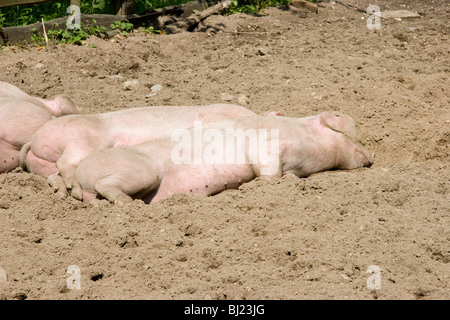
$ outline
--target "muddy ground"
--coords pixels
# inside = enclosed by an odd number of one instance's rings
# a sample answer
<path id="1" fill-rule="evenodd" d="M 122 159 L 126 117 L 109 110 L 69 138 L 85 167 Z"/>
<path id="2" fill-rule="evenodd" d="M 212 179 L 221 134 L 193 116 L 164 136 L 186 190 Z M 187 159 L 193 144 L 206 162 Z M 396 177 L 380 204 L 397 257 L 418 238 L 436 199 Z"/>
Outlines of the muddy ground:
<path id="1" fill-rule="evenodd" d="M 4 299 L 449 299 L 450 201 L 449 15 L 450 3 L 444 0 L 376 0 L 382 11 L 402 9 L 420 13 L 421 19 L 382 19 L 380 30 L 368 30 L 366 9 L 373 0 L 322 1 L 318 14 L 277 8 L 267 9 L 265 15 L 211 16 L 194 32 L 158 36 L 139 32 L 111 41 L 92 37 L 85 46 L 59 45 L 39 50 L 35 47 L 3 47 L 0 54 L 0 78 L 40 97 L 66 94 L 87 112 L 102 112 L 149 105 L 201 105 L 227 101 L 243 105 L 256 112 L 281 110 L 288 116 L 300 117 L 314 115 L 325 110 L 335 110 L 351 115 L 357 123 L 357 141 L 377 154 L 373 167 L 349 171 L 322 172 L 306 178 L 284 177 L 275 181 L 257 180 L 208 198 L 178 194 L 154 206 L 138 201 L 119 207 L 109 203 L 91 207 L 71 198 L 59 199 L 43 178 L 18 170 L 0 176 L 0 297 Z M 80 269 L 80 288 L 71 289 L 67 268 L 74 265 Z M 124 88 L 124 82 L 138 79 L 138 85 Z M 155 93 L 149 88 L 160 83 L 164 89 Z"/>

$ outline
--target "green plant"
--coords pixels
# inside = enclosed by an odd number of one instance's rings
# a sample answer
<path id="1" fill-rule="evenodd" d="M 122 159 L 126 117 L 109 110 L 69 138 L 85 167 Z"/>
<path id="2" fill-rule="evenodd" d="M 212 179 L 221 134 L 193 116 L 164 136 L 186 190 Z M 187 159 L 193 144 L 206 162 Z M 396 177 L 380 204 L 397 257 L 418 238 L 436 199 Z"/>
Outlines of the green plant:
<path id="1" fill-rule="evenodd" d="M 108 30 L 107 28 L 103 26 L 98 26 L 96 23 L 98 22 L 94 19 L 92 19 L 92 25 L 88 25 L 84 26 L 84 28 L 89 35 L 92 35 L 101 36 L 105 35 Z"/>
<path id="2" fill-rule="evenodd" d="M 53 39 L 55 42 L 63 44 L 70 44 L 81 45 L 83 41 L 87 39 L 87 38 L 91 35 L 84 30 L 85 29 L 79 28 L 81 29 L 73 28 L 75 29 L 49 30 L 48 33 L 49 38 Z"/>
<path id="3" fill-rule="evenodd" d="M 134 27 L 133 24 L 126 20 L 122 20 L 124 21 L 117 21 L 113 22 L 110 26 L 110 28 L 114 30 L 114 29 L 118 30 L 122 32 L 122 34 L 126 35 L 127 33 L 132 31 Z"/>
<path id="4" fill-rule="evenodd" d="M 109 14 L 110 12 L 110 0 L 92 0 L 86 1 L 82 0 L 80 4 L 80 11 L 85 14 Z"/>
<path id="5" fill-rule="evenodd" d="M 252 13 L 257 13 L 262 11 L 266 8 L 282 4 L 287 4 L 291 2 L 291 0 L 232 0 L 232 4 L 224 11 L 226 14 L 243 13 L 251 14 Z"/>
<path id="6" fill-rule="evenodd" d="M 64 17 L 68 16 L 67 10 L 70 5 L 70 0 L 56 0 L 49 2 L 41 3 L 34 5 L 26 5 L 6 7 L 0 9 L 0 28 L 7 27 L 29 25 L 41 21 L 42 17 L 46 21 L 52 20 L 60 17 Z M 80 7 L 81 14 L 111 14 L 111 0 L 81 0 Z M 135 13 L 140 14 L 152 8 L 154 9 L 172 5 L 180 4 L 188 2 L 190 0 L 135 0 Z"/>
<path id="7" fill-rule="evenodd" d="M 0 30 L 4 27 L 6 19 L 6 14 L 2 13 L 0 13 Z"/>
<path id="8" fill-rule="evenodd" d="M 147 33 L 152 34 L 159 35 L 163 31 L 156 29 L 155 30 L 153 26 L 151 26 L 147 28 L 146 27 L 142 27 L 142 30 Z"/>
<path id="9" fill-rule="evenodd" d="M 44 36 L 37 33 L 37 29 L 35 28 L 32 29 L 33 33 L 31 36 L 31 42 L 37 46 L 41 46 L 45 45 L 45 40 Z"/>
<path id="10" fill-rule="evenodd" d="M 0 27 L 20 26 L 32 24 L 41 21 L 42 17 L 45 20 L 50 20 L 65 16 L 68 14 L 66 12 L 71 0 L 60 0 L 55 2 L 42 3 L 38 5 L 29 5 L 6 7 L 0 9 L 0 15 L 4 19 L 0 18 Z"/>
<path id="11" fill-rule="evenodd" d="M 95 19 L 92 19 L 93 25 L 88 26 L 82 25 L 81 28 L 67 29 L 52 29 L 47 31 L 48 41 L 53 44 L 65 44 L 82 45 L 84 40 L 88 39 L 91 35 L 100 36 L 106 33 L 107 28 L 103 26 L 99 26 L 94 23 L 96 23 Z M 31 35 L 31 39 L 34 44 L 40 46 L 46 45 L 44 34 L 38 33 L 36 28 L 32 28 L 33 34 Z M 54 27 L 58 27 L 58 25 L 54 25 Z"/>

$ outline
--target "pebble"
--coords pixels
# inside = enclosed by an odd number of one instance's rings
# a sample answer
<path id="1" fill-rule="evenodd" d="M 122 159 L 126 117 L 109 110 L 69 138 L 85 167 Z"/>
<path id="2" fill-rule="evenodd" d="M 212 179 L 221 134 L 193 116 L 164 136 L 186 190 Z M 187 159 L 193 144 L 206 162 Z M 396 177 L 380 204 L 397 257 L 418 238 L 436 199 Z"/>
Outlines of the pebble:
<path id="1" fill-rule="evenodd" d="M 227 93 L 222 93 L 221 96 L 221 100 L 226 101 L 232 101 L 234 98 L 235 97 Z"/>
<path id="2" fill-rule="evenodd" d="M 139 85 L 140 84 L 138 80 L 128 80 L 130 81 L 125 81 L 123 85 L 123 89 L 126 90 L 134 90 L 138 89 Z"/>
<path id="3" fill-rule="evenodd" d="M 245 105 L 249 103 L 249 99 L 246 95 L 240 94 L 238 97 L 238 103 L 241 105 Z"/>
<path id="4" fill-rule="evenodd" d="M 256 51 L 256 55 L 260 56 L 264 56 L 268 54 L 268 50 L 265 48 L 258 48 Z"/>
<path id="5" fill-rule="evenodd" d="M 162 90 L 163 88 L 164 87 L 160 84 L 156 84 L 152 86 L 151 89 L 152 92 L 158 92 Z"/>
<path id="6" fill-rule="evenodd" d="M 410 32 L 413 32 L 420 29 L 419 27 L 409 27 L 406 29 Z"/>

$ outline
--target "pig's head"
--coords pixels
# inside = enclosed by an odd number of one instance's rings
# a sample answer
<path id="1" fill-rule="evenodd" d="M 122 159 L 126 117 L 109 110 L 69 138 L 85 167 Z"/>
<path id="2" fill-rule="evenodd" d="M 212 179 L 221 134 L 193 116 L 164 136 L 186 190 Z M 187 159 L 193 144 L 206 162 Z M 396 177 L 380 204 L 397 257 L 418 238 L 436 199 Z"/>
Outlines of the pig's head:
<path id="1" fill-rule="evenodd" d="M 354 169 L 362 167 L 369 167 L 373 164 L 375 155 L 367 150 L 363 147 L 350 140 L 356 136 L 354 120 L 350 116 L 333 112 L 322 112 L 319 116 L 321 124 L 337 133 L 336 158 L 336 169 Z"/>

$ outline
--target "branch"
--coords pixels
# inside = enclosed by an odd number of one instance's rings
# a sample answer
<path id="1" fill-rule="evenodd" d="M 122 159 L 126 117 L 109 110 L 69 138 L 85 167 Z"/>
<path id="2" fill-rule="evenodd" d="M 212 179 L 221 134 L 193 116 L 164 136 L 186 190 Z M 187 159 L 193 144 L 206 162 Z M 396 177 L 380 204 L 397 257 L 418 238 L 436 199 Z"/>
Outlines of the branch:
<path id="1" fill-rule="evenodd" d="M 219 12 L 223 9 L 227 8 L 232 4 L 231 0 L 226 0 L 224 1 L 219 3 L 205 10 L 190 16 L 184 21 L 178 23 L 178 27 L 185 30 L 191 29 L 192 27 L 197 25 L 199 22 L 212 15 Z"/>
<path id="2" fill-rule="evenodd" d="M 318 8 L 317 4 L 313 3 L 303 0 L 293 0 L 291 4 L 290 5 L 297 8 L 304 8 L 314 13 L 318 13 Z"/>

